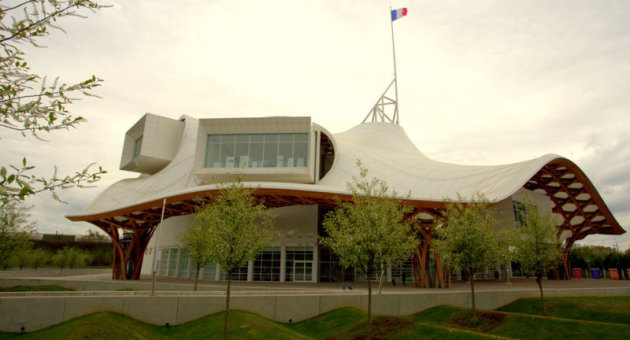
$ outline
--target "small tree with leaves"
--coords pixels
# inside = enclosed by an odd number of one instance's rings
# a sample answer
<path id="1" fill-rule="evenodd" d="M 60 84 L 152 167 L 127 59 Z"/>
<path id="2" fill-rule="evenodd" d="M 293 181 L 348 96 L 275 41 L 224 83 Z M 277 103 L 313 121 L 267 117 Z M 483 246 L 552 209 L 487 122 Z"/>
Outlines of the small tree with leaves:
<path id="1" fill-rule="evenodd" d="M 502 249 L 499 241 L 498 230 L 498 221 L 494 212 L 489 209 L 490 203 L 483 195 L 476 195 L 469 203 L 463 203 L 463 197 L 458 195 L 458 201 L 447 201 L 442 217 L 436 221 L 435 229 L 437 237 L 434 241 L 435 251 L 437 251 L 444 263 L 467 274 L 470 280 L 471 286 L 472 311 L 474 317 L 476 310 L 474 282 L 474 274 L 484 270 L 489 266 L 495 265 L 502 256 Z"/>
<path id="2" fill-rule="evenodd" d="M 233 272 L 255 258 L 257 254 L 273 240 L 278 238 L 278 233 L 273 229 L 274 224 L 273 213 L 261 203 L 257 203 L 253 194 L 253 190 L 245 188 L 242 181 L 238 180 L 221 188 L 219 194 L 196 214 L 196 225 L 192 229 L 199 228 L 206 231 L 200 233 L 205 234 L 208 241 L 207 246 L 208 258 L 219 265 L 223 271 L 227 272 L 226 305 L 225 310 L 224 339 L 227 339 L 228 333 L 231 280 Z"/>
<path id="3" fill-rule="evenodd" d="M 560 259 L 562 254 L 557 234 L 557 221 L 552 214 L 550 210 L 542 211 L 528 198 L 525 200 L 522 223 L 517 223 L 512 239 L 513 258 L 520 263 L 522 269 L 526 274 L 535 276 L 539 288 L 541 301 L 541 308 L 544 315 L 546 315 L 546 308 L 544 302 L 544 297 L 542 281 L 543 277 L 553 266 L 555 262 Z"/>
<path id="4" fill-rule="evenodd" d="M 339 256 L 340 263 L 344 266 L 351 266 L 367 275 L 368 287 L 368 334 L 371 334 L 371 325 L 372 275 L 380 269 L 383 265 L 388 263 L 393 267 L 401 265 L 411 257 L 418 242 L 405 215 L 411 211 L 409 207 L 404 206 L 394 191 L 389 188 L 385 181 L 377 178 L 368 179 L 368 170 L 362 166 L 361 161 L 356 161 L 360 174 L 358 178 L 354 177 L 353 182 L 347 184 L 352 193 L 352 202 L 338 202 L 338 207 L 326 215 L 323 225 L 328 235 L 320 239 L 321 243 L 329 248 Z"/>
<path id="5" fill-rule="evenodd" d="M 196 270 L 195 275 L 194 291 L 197 291 L 199 275 L 200 269 L 212 262 L 211 253 L 212 242 L 210 232 L 211 226 L 207 224 L 195 223 L 190 226 L 187 233 L 180 235 L 180 239 L 184 246 L 188 251 L 188 256 L 195 266 Z"/>
<path id="6" fill-rule="evenodd" d="M 35 229 L 35 224 L 29 221 L 30 216 L 29 211 L 30 207 L 24 205 L 19 202 L 11 202 L 10 204 L 0 205 L 0 267 L 5 269 L 17 262 L 11 258 L 17 254 L 21 254 L 31 247 L 30 236 Z"/>
<path id="7" fill-rule="evenodd" d="M 40 133 L 71 128 L 86 120 L 80 116 L 73 116 L 66 108 L 79 95 L 93 96 L 91 91 L 103 81 L 94 76 L 74 84 L 61 83 L 58 78 L 53 81 L 31 72 L 22 49 L 26 43 L 40 48 L 39 41 L 50 33 L 53 28 L 61 29 L 56 23 L 58 19 L 67 16 L 79 16 L 81 10 L 97 10 L 104 7 L 94 0 L 25 0 L 0 5 L 0 127 L 21 132 L 25 137 L 28 133 L 38 138 Z M 4 205 L 16 201 L 23 200 L 29 196 L 40 192 L 49 191 L 58 201 L 57 190 L 89 184 L 99 180 L 101 175 L 105 173 L 99 166 L 94 172 L 89 165 L 82 170 L 62 177 L 55 171 L 52 176 L 42 177 L 33 174 L 34 166 L 29 165 L 25 156 L 20 165 L 0 165 L 0 204 Z"/>

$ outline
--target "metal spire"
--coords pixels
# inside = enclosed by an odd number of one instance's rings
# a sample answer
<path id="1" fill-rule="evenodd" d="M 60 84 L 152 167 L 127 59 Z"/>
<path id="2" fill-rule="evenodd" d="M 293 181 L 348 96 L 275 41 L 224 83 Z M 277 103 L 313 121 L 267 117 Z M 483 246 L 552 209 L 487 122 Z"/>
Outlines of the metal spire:
<path id="1" fill-rule="evenodd" d="M 399 125 L 398 94 L 397 78 L 396 59 L 394 39 L 393 21 L 399 18 L 394 14 L 390 6 L 390 12 L 392 15 L 390 23 L 391 28 L 393 57 L 394 74 L 394 78 L 372 108 L 368 113 L 362 122 L 363 123 L 369 120 L 372 122 L 390 122 Z M 387 96 L 387 93 L 394 84 L 394 97 L 392 98 Z M 393 110 L 389 110 L 391 113 L 391 117 L 387 112 L 387 107 L 393 107 Z M 405 7 L 404 12 L 403 16 L 406 15 L 406 9 Z"/>

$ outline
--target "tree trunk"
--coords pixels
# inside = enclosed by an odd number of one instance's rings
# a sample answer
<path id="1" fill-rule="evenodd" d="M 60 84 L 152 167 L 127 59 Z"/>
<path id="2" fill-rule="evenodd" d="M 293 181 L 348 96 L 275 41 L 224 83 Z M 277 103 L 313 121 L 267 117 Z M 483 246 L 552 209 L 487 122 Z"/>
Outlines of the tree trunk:
<path id="1" fill-rule="evenodd" d="M 368 338 L 371 334 L 371 323 L 372 319 L 371 308 L 372 290 L 371 281 L 371 273 L 367 272 L 368 290 L 368 323 L 367 328 Z"/>
<path id="2" fill-rule="evenodd" d="M 224 328 L 224 340 L 228 340 L 228 331 L 229 311 L 230 298 L 231 278 L 231 271 L 232 270 L 228 271 L 228 282 L 227 286 L 226 303 L 225 319 Z"/>
<path id="3" fill-rule="evenodd" d="M 199 275 L 200 267 L 201 267 L 200 264 L 197 264 L 196 269 L 195 280 L 194 287 L 194 291 L 197 291 Z"/>
<path id="4" fill-rule="evenodd" d="M 468 271 L 469 279 L 471 284 L 471 288 L 472 306 L 472 312 L 474 318 L 476 311 L 475 295 L 474 284 L 474 272 L 471 270 Z"/>
<path id="5" fill-rule="evenodd" d="M 541 305 L 543 313 L 543 315 L 547 315 L 544 301 L 544 297 L 542 283 L 542 275 L 541 273 L 537 273 L 537 276 L 536 281 L 539 287 L 541 300 Z"/>

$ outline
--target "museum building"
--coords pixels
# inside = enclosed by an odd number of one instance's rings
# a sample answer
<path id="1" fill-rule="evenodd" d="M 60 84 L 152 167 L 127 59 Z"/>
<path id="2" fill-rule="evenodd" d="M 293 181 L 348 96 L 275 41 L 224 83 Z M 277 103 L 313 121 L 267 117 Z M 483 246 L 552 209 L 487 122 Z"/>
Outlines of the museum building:
<path id="1" fill-rule="evenodd" d="M 624 232 L 593 185 L 579 167 L 568 159 L 552 154 L 513 164 L 481 166 L 451 164 L 429 159 L 412 142 L 397 122 L 367 121 L 341 133 L 333 134 L 307 117 L 215 118 L 199 119 L 184 115 L 178 120 L 147 113 L 125 134 L 120 169 L 139 173 L 139 177 L 122 180 L 108 187 L 84 210 L 66 217 L 71 220 L 91 222 L 112 237 L 114 249 L 113 279 L 135 279 L 152 273 L 153 257 L 157 255 L 157 275 L 167 277 L 194 278 L 194 267 L 178 238 L 193 223 L 195 210 L 219 193 L 222 184 L 240 177 L 259 200 L 276 211 L 275 226 L 285 235 L 263 250 L 257 258 L 233 273 L 233 279 L 242 281 L 323 282 L 366 279 L 351 268 L 342 268 L 335 254 L 318 244 L 318 237 L 324 234 L 322 223 L 325 214 L 336 206 L 337 198 L 343 201 L 352 199 L 348 184 L 358 174 L 357 159 L 369 170 L 369 175 L 385 180 L 396 192 L 406 194 L 404 203 L 414 208 L 412 214 L 421 241 L 413 258 L 400 268 L 386 268 L 387 280 L 406 278 L 420 287 L 441 287 L 449 279 L 431 249 L 434 220 L 445 206 L 445 199 L 470 198 L 480 193 L 493 202 L 493 206 L 505 227 L 512 227 L 522 216 L 526 196 L 541 209 L 548 209 L 559 216 L 558 234 L 562 242 L 564 258 L 557 271 L 558 277 L 570 277 L 569 255 L 574 242 L 592 234 L 620 234 Z M 200 278 L 204 280 L 225 280 L 227 275 L 215 263 L 202 268 Z M 497 268 L 509 276 L 511 265 L 499 264 Z"/>

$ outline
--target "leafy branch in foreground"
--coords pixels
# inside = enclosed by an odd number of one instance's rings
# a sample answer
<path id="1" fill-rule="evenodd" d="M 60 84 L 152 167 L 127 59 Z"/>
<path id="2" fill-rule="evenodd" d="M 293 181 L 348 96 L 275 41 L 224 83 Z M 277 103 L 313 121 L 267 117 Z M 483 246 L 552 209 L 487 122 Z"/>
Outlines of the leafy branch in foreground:
<path id="1" fill-rule="evenodd" d="M 80 96 L 95 96 L 91 91 L 102 84 L 102 79 L 92 76 L 86 80 L 71 84 L 60 82 L 58 77 L 50 83 L 47 78 L 31 72 L 21 47 L 27 43 L 39 48 L 38 39 L 49 35 L 51 29 L 64 30 L 54 24 L 57 19 L 68 16 L 79 16 L 79 9 L 86 9 L 95 11 L 105 7 L 96 1 L 88 0 L 28 0 L 23 2 L 0 6 L 0 127 L 21 132 L 24 137 L 28 133 L 39 139 L 38 133 L 74 127 L 85 120 L 82 116 L 73 116 L 66 107 Z M 0 200 L 1 204 L 24 199 L 29 196 L 44 191 L 50 191 L 55 199 L 59 200 L 55 190 L 92 183 L 99 180 L 104 171 L 99 167 L 97 171 L 91 171 L 92 164 L 73 175 L 59 176 L 55 173 L 49 177 L 39 177 L 29 173 L 35 167 L 26 165 L 26 157 L 20 166 L 10 165 L 2 166 L 2 180 L 0 184 Z"/>
<path id="2" fill-rule="evenodd" d="M 20 168 L 11 165 L 9 169 L 3 166 L 0 169 L 0 205 L 4 205 L 10 202 L 24 200 L 27 196 L 46 191 L 50 191 L 54 199 L 60 202 L 65 203 L 57 194 L 57 189 L 66 189 L 72 187 L 86 188 L 91 184 L 101 179 L 101 175 L 107 172 L 99 166 L 97 171 L 90 171 L 95 164 L 90 164 L 84 169 L 73 174 L 62 177 L 58 177 L 56 169 L 51 177 L 39 177 L 27 173 L 35 167 L 27 165 L 25 157 Z"/>

